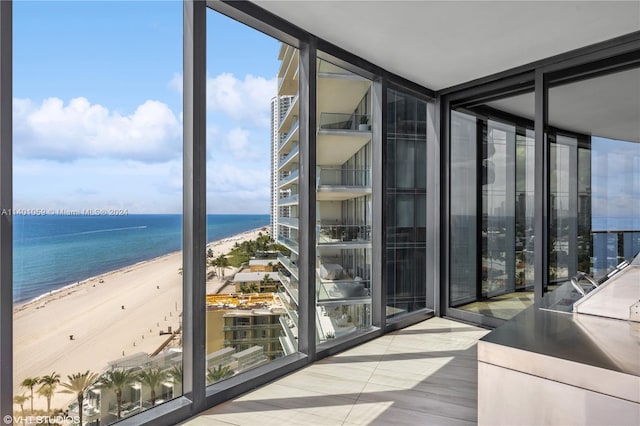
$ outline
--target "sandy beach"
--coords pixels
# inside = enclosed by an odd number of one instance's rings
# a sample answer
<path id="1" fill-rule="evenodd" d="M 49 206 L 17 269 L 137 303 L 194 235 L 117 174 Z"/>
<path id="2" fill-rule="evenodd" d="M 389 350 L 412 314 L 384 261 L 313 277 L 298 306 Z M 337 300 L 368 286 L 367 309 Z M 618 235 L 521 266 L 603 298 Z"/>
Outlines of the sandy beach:
<path id="1" fill-rule="evenodd" d="M 182 252 L 176 252 L 88 279 L 14 308 L 14 394 L 30 393 L 19 385 L 24 378 L 50 374 L 54 371 L 60 375 L 62 383 L 67 381 L 67 375 L 86 371 L 101 372 L 113 360 L 141 352 L 152 353 L 167 339 L 166 335 L 160 336 L 160 330 L 179 329 L 182 309 L 182 277 L 179 272 L 182 265 Z M 257 238 L 259 232 L 266 232 L 261 228 L 210 243 L 206 246 L 212 249 L 214 256 L 228 253 L 236 243 Z M 75 399 L 70 394 L 56 393 L 52 399 L 51 408 L 62 408 Z M 222 280 L 215 278 L 207 282 L 207 293 L 217 293 L 225 284 Z M 46 409 L 46 398 L 36 396 L 34 391 L 34 409 Z M 228 275 L 233 274 L 233 270 L 228 268 Z"/>

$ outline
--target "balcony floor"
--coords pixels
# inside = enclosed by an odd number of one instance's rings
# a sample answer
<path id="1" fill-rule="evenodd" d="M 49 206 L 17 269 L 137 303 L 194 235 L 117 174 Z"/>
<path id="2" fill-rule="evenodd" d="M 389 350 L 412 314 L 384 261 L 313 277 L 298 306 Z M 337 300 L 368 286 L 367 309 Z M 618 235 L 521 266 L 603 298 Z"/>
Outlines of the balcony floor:
<path id="1" fill-rule="evenodd" d="M 207 425 L 409 425 L 473 425 L 477 423 L 477 364 L 476 341 L 490 331 L 442 318 L 433 318 L 391 333 L 336 355 L 329 357 L 235 399 L 205 411 L 185 423 L 190 426 Z"/>

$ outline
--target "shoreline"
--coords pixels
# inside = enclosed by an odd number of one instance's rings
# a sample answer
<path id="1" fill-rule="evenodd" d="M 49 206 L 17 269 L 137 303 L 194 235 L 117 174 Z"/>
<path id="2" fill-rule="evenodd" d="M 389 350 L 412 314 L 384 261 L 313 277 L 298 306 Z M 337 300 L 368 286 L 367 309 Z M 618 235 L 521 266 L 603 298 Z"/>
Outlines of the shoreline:
<path id="1" fill-rule="evenodd" d="M 90 282 L 101 279 L 114 273 L 128 269 L 137 267 L 141 265 L 168 257 L 182 252 L 182 250 L 177 250 L 155 257 L 143 260 L 95 275 L 90 276 L 82 280 L 65 284 L 58 288 L 54 289 L 30 299 L 13 302 L 13 308 L 14 314 L 23 310 L 41 301 L 46 304 L 49 298 L 55 298 L 61 293 L 68 291 L 67 295 L 79 289 Z M 228 240 L 238 241 L 239 237 L 246 234 L 257 234 L 259 232 L 268 233 L 268 226 L 266 225 L 236 234 L 207 242 L 206 249 L 213 248 L 213 246 L 223 243 Z"/>
<path id="2" fill-rule="evenodd" d="M 177 251 L 91 277 L 78 283 L 71 284 L 14 307 L 14 395 L 29 392 L 19 385 L 26 377 L 38 377 L 55 372 L 60 375 L 61 382 L 66 382 L 68 375 L 89 370 L 100 374 L 112 362 L 137 353 L 153 354 L 166 340 L 168 327 L 177 330 L 182 326 L 183 279 L 179 272 L 182 265 L 182 251 Z M 207 243 L 206 249 L 211 248 L 215 256 L 229 253 L 237 242 L 256 239 L 259 233 L 268 233 L 264 226 Z M 66 408 L 70 395 L 61 393 L 59 386 L 51 401 L 51 408 Z M 45 398 L 34 395 L 34 409 L 46 408 Z M 218 283 L 207 280 L 207 286 L 218 287 Z"/>

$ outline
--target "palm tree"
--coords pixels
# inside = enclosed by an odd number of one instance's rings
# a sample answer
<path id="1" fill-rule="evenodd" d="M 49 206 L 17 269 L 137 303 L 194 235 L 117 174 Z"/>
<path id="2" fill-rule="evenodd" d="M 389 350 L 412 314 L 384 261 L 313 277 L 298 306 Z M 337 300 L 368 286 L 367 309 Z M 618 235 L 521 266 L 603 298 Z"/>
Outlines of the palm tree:
<path id="1" fill-rule="evenodd" d="M 83 406 L 84 394 L 91 385 L 93 385 L 98 377 L 98 375 L 87 370 L 85 373 L 78 373 L 67 376 L 69 382 L 65 383 L 62 383 L 61 386 L 67 389 L 60 391 L 63 393 L 68 393 L 75 394 L 78 402 L 79 420 L 79 425 L 82 426 L 83 422 Z"/>
<path id="2" fill-rule="evenodd" d="M 209 383 L 214 383 L 221 380 L 229 377 L 234 374 L 233 370 L 228 366 L 223 366 L 219 365 L 213 369 L 208 369 L 207 379 Z"/>
<path id="3" fill-rule="evenodd" d="M 149 387 L 151 392 L 151 402 L 152 406 L 155 405 L 156 397 L 156 390 L 159 385 L 167 378 L 168 373 L 157 368 L 150 368 L 139 373 L 138 378 L 141 382 Z"/>
<path id="4" fill-rule="evenodd" d="M 24 403 L 31 398 L 23 394 L 22 395 L 18 395 L 14 396 L 13 401 L 16 404 L 20 406 L 21 410 L 21 415 L 24 416 Z"/>
<path id="5" fill-rule="evenodd" d="M 50 375 L 46 375 L 40 378 L 38 383 L 42 386 L 38 389 L 37 393 L 46 398 L 47 402 L 47 414 L 51 413 L 50 412 L 50 406 L 51 398 L 54 393 L 58 383 L 60 383 L 60 375 L 54 372 L 53 371 Z"/>
<path id="6" fill-rule="evenodd" d="M 175 386 L 179 388 L 179 394 L 183 393 L 182 392 L 183 370 L 183 368 L 181 364 L 180 365 L 176 365 L 171 368 L 168 372 L 168 376 L 172 378 L 174 385 Z"/>
<path id="7" fill-rule="evenodd" d="M 121 414 L 122 394 L 124 389 L 136 381 L 136 375 L 129 370 L 115 369 L 106 372 L 102 378 L 98 381 L 98 387 L 112 390 L 115 394 L 116 398 L 117 415 L 117 419 L 121 419 Z"/>
<path id="8" fill-rule="evenodd" d="M 21 383 L 21 386 L 29 389 L 30 390 L 31 410 L 31 414 L 33 414 L 33 388 L 40 382 L 40 378 L 38 377 L 27 377 L 29 378 L 25 378 Z"/>
<path id="9" fill-rule="evenodd" d="M 225 277 L 225 268 L 229 266 L 229 261 L 226 257 L 225 255 L 220 255 L 216 260 L 216 265 L 219 269 L 219 276 L 222 276 L 223 280 Z"/>

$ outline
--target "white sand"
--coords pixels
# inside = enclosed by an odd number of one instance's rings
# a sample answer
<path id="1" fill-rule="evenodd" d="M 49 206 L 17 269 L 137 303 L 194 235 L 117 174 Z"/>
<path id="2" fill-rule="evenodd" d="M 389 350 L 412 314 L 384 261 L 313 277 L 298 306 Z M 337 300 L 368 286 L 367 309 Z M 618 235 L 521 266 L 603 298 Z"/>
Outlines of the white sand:
<path id="1" fill-rule="evenodd" d="M 23 305 L 16 306 L 14 310 L 14 394 L 30 393 L 19 385 L 24 378 L 50 374 L 54 371 L 60 375 L 62 383 L 67 381 L 67 375 L 86 371 L 101 372 L 110 361 L 139 352 L 153 353 L 169 336 L 160 336 L 159 331 L 171 326 L 173 331 L 179 328 L 182 309 L 182 276 L 178 273 L 182 263 L 182 252 L 177 252 L 86 280 L 77 285 L 71 286 Z M 208 244 L 216 255 L 229 253 L 235 243 L 257 238 L 259 232 L 265 229 L 257 229 Z M 56 393 L 52 400 L 52 408 L 61 408 L 74 399 L 70 394 Z M 46 409 L 46 399 L 36 395 L 34 387 L 34 409 Z M 217 288 L 216 282 L 207 285 Z M 27 401 L 25 408 L 31 405 Z"/>

